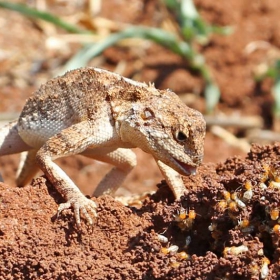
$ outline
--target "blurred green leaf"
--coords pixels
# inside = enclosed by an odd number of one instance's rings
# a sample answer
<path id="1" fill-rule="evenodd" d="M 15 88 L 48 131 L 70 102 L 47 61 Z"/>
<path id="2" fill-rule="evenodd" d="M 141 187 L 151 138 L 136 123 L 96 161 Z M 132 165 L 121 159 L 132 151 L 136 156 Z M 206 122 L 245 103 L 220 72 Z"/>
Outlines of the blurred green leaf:
<path id="1" fill-rule="evenodd" d="M 227 35 L 233 33 L 233 28 L 228 26 L 223 27 L 212 25 L 210 25 L 204 21 L 201 17 L 194 4 L 192 0 L 182 0 L 178 1 L 174 0 L 165 0 L 164 2 L 168 8 L 172 10 L 175 14 L 177 18 L 181 28 L 181 32 L 185 40 L 189 42 L 194 40 L 201 44 L 206 44 L 209 40 L 209 36 L 213 33 L 217 33 L 223 35 Z"/>
<path id="2" fill-rule="evenodd" d="M 51 14 L 51 13 L 40 11 L 36 9 L 29 7 L 26 5 L 17 3 L 13 3 L 4 1 L 0 1 L 0 8 L 3 8 L 11 10 L 16 11 L 26 16 L 28 16 L 34 18 L 39 19 L 50 22 L 55 25 L 69 32 L 74 33 L 90 33 L 89 31 L 83 30 L 76 26 L 68 23 L 64 21 L 58 17 Z"/>
<path id="3" fill-rule="evenodd" d="M 211 33 L 217 33 L 223 35 L 227 35 L 232 33 L 234 29 L 228 26 L 223 27 L 207 24 L 201 17 L 193 1 L 194 0 L 164 0 L 164 2 L 169 9 L 175 14 L 180 25 L 180 29 L 181 34 L 185 41 L 189 42 L 189 46 L 192 50 L 192 56 L 189 60 L 191 67 L 199 71 L 202 76 L 206 82 L 205 93 L 207 112 L 210 113 L 212 112 L 219 101 L 220 95 L 220 91 L 218 85 L 214 81 L 210 72 L 207 66 L 204 58 L 202 54 L 196 54 L 193 48 L 193 42 L 195 41 L 202 45 L 208 44 Z"/>
<path id="4" fill-rule="evenodd" d="M 207 83 L 205 89 L 206 107 L 207 113 L 209 113 L 213 112 L 214 109 L 218 103 L 220 98 L 220 92 L 219 88 L 216 84 L 212 83 Z"/>
<path id="5" fill-rule="evenodd" d="M 274 105 L 274 112 L 277 118 L 280 118 L 280 79 L 278 79 L 275 83 L 273 87 L 273 93 L 275 102 Z"/>
<path id="6" fill-rule="evenodd" d="M 169 8 L 171 9 L 175 9 L 177 6 L 178 8 L 179 2 L 178 0 L 163 0 L 164 4 Z"/>
<path id="7" fill-rule="evenodd" d="M 186 18 L 194 20 L 195 19 L 199 18 L 199 15 L 195 6 L 192 0 L 181 0 L 181 14 L 183 18 Z"/>
<path id="8" fill-rule="evenodd" d="M 229 35 L 233 33 L 235 29 L 234 28 L 233 26 L 224 26 L 220 27 L 222 26 L 211 25 L 210 29 L 211 29 L 210 33 L 214 33 L 222 35 Z"/>
<path id="9" fill-rule="evenodd" d="M 273 79 L 274 82 L 272 88 L 272 92 L 274 100 L 273 109 L 273 113 L 276 118 L 280 118 L 280 59 L 277 59 L 272 66 L 267 69 L 265 73 L 263 73 L 260 75 L 255 77 L 255 79 L 257 82 L 261 82 L 262 81 L 266 78 L 270 78 Z"/>
<path id="10" fill-rule="evenodd" d="M 179 41 L 174 34 L 157 28 L 153 28 L 137 26 L 133 26 L 121 31 L 113 34 L 106 37 L 103 41 L 88 45 L 82 48 L 76 55 L 71 58 L 63 68 L 63 72 L 80 67 L 86 66 L 90 60 L 94 57 L 98 55 L 107 48 L 115 44 L 119 41 L 126 38 L 141 38 L 149 40 L 164 46 L 183 57 L 191 61 L 195 55 L 189 45 L 185 42 Z"/>
<path id="11" fill-rule="evenodd" d="M 275 72 L 275 81 L 274 85 L 272 89 L 273 94 L 275 103 L 274 104 L 274 113 L 277 118 L 280 118 L 280 60 L 277 60 L 275 63 L 275 68 L 274 66 Z"/>

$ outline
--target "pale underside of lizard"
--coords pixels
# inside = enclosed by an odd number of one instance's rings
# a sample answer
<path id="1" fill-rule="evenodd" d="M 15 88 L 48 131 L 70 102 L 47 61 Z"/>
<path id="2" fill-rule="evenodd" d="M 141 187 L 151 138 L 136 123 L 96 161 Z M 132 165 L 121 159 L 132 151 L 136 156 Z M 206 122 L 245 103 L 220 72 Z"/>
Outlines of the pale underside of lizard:
<path id="1" fill-rule="evenodd" d="M 78 154 L 108 163 L 114 166 L 98 185 L 93 195 L 98 196 L 105 193 L 113 194 L 136 164 L 136 156 L 129 148 L 138 147 L 153 156 L 172 191 L 176 199 L 180 198 L 186 190 L 180 175 L 186 175 L 194 174 L 203 157 L 203 149 L 206 125 L 201 113 L 186 106 L 177 95 L 169 90 L 158 90 L 154 86 L 134 81 L 108 71 L 96 68 L 83 68 L 68 72 L 63 76 L 52 79 L 38 89 L 33 96 L 28 99 L 18 120 L 11 123 L 0 129 L 0 156 L 27 151 L 25 158 L 19 168 L 16 181 L 18 186 L 25 186 L 37 172 L 40 168 L 50 181 L 67 201 L 59 206 L 58 212 L 73 207 L 77 224 L 80 224 L 80 211 L 89 223 L 93 223 L 92 216 L 96 216 L 96 204 L 81 193 L 79 189 L 54 160 L 63 157 Z"/>

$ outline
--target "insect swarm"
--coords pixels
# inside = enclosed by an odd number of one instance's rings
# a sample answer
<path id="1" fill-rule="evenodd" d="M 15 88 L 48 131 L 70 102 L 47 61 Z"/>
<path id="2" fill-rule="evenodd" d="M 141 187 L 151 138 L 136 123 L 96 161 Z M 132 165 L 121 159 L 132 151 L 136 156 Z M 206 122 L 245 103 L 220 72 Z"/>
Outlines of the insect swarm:
<path id="1" fill-rule="evenodd" d="M 197 214 L 196 214 L 195 210 L 189 210 L 189 212 L 187 212 L 187 210 L 183 208 L 181 208 L 179 212 L 175 216 L 175 221 L 178 222 L 178 225 L 181 230 L 189 230 L 192 228 L 194 220 L 195 220 Z"/>
<path id="2" fill-rule="evenodd" d="M 242 220 L 240 219 L 238 222 L 238 223 L 237 227 L 241 229 L 240 230 L 244 233 L 249 233 L 253 232 L 255 228 L 254 225 L 251 225 L 249 219 L 246 219 L 246 218 Z"/>
<path id="3" fill-rule="evenodd" d="M 159 241 L 159 242 L 163 243 L 167 243 L 168 242 L 168 238 L 166 236 L 159 234 L 158 233 L 157 237 Z"/>
<path id="4" fill-rule="evenodd" d="M 273 227 L 272 232 L 280 236 L 280 225 L 278 224 L 277 224 Z"/>
<path id="5" fill-rule="evenodd" d="M 263 173 L 261 178 L 261 182 L 263 182 L 263 183 L 268 180 L 270 172 L 270 166 L 267 164 L 263 164 L 264 173 Z"/>
<path id="6" fill-rule="evenodd" d="M 274 188 L 280 189 L 280 182 L 272 181 L 271 181 L 269 185 L 269 187 Z"/>
<path id="7" fill-rule="evenodd" d="M 238 222 L 238 226 L 241 228 L 245 228 L 249 226 L 250 222 L 248 219 L 242 219 L 244 220 L 239 220 Z"/>
<path id="8" fill-rule="evenodd" d="M 208 226 L 208 230 L 212 232 L 216 230 L 217 228 L 217 224 L 216 223 L 212 223 Z"/>
<path id="9" fill-rule="evenodd" d="M 276 181 L 274 182 L 280 183 L 280 173 L 275 167 L 271 167 L 270 170 L 269 177 L 271 181 Z"/>
<path id="10" fill-rule="evenodd" d="M 235 201 L 231 201 L 228 206 L 228 207 L 230 211 L 230 212 L 237 213 L 239 210 L 237 206 L 237 203 Z"/>
<path id="11" fill-rule="evenodd" d="M 190 259 L 190 255 L 185 252 L 186 251 L 180 251 L 182 252 L 177 252 L 175 256 L 177 258 L 175 259 L 176 258 L 171 258 L 170 265 L 170 266 L 174 268 L 178 268 L 180 265 L 182 261 Z"/>
<path id="12" fill-rule="evenodd" d="M 223 212 L 228 208 L 228 204 L 226 200 L 220 200 L 222 201 L 218 201 L 215 207 L 217 210 L 217 211 L 222 212 Z"/>
<path id="13" fill-rule="evenodd" d="M 249 250 L 247 246 L 243 245 L 241 245 L 239 246 L 225 247 L 223 253 L 223 254 L 225 257 L 230 254 L 234 255 L 236 256 L 240 254 L 248 251 Z"/>
<path id="14" fill-rule="evenodd" d="M 237 206 L 242 209 L 246 208 L 246 204 L 244 202 L 238 198 L 238 194 L 235 192 L 231 194 L 231 196 L 232 200 L 236 202 Z"/>
<path id="15" fill-rule="evenodd" d="M 183 260 L 190 259 L 190 255 L 185 252 L 186 251 L 182 251 L 178 253 L 177 252 L 176 256 L 179 260 Z"/>
<path id="16" fill-rule="evenodd" d="M 231 199 L 231 195 L 230 192 L 229 192 L 225 190 L 226 191 L 223 191 L 224 200 L 228 203 L 230 203 Z"/>
<path id="17" fill-rule="evenodd" d="M 172 245 L 168 247 L 163 247 L 161 248 L 161 252 L 166 255 L 170 253 L 171 254 L 176 254 L 178 252 L 179 248 L 177 245 Z"/>
<path id="18" fill-rule="evenodd" d="M 260 268 L 257 263 L 253 262 L 252 262 L 249 267 L 250 274 L 253 276 L 255 276 L 259 275 L 260 271 Z"/>
<path id="19" fill-rule="evenodd" d="M 251 189 L 253 189 L 252 185 L 250 181 L 246 181 L 245 183 L 245 187 L 246 191 L 243 194 L 243 199 L 246 200 L 251 200 L 251 199 L 253 195 L 253 190 Z"/>
<path id="20" fill-rule="evenodd" d="M 227 209 L 229 209 L 229 211 L 235 213 L 239 212 L 239 209 L 244 209 L 246 208 L 246 204 L 238 197 L 238 193 L 236 191 L 232 193 L 226 190 L 225 189 L 222 193 L 224 199 L 220 201 L 218 201 L 215 207 L 219 212 L 223 212 Z M 251 199 L 252 195 L 253 194 L 247 193 L 246 196 L 248 198 L 244 199 L 247 200 Z"/>
<path id="21" fill-rule="evenodd" d="M 270 180 L 269 185 L 269 187 L 273 188 L 277 188 L 280 189 L 280 173 L 278 169 L 277 171 L 275 167 L 272 167 L 265 163 L 264 168 L 265 171 L 261 179 L 261 182 L 265 183 L 268 179 Z"/>
<path id="22" fill-rule="evenodd" d="M 186 219 L 187 215 L 186 209 L 182 208 L 181 208 L 175 216 L 175 221 L 180 222 Z"/>
<path id="23" fill-rule="evenodd" d="M 277 220 L 279 217 L 279 209 L 277 208 L 271 208 L 269 213 L 272 220 Z"/>
<path id="24" fill-rule="evenodd" d="M 170 253 L 173 254 L 177 253 L 177 252 L 179 248 L 177 245 L 172 245 L 168 247 L 163 247 L 161 248 L 161 252 L 166 255 Z M 166 236 L 159 234 L 158 233 L 157 237 L 160 242 L 166 244 L 164 243 L 168 243 L 168 238 Z"/>
<path id="25" fill-rule="evenodd" d="M 268 206 L 265 208 L 265 212 L 269 215 L 271 220 L 276 221 L 279 217 L 279 212 L 280 212 L 278 207 L 271 206 Z"/>
<path id="26" fill-rule="evenodd" d="M 178 268 L 180 265 L 180 261 L 179 263 L 176 259 L 172 259 L 170 262 L 170 267 L 174 268 Z"/>
<path id="27" fill-rule="evenodd" d="M 262 266 L 260 271 L 260 275 L 261 279 L 266 279 L 269 274 L 269 270 L 268 265 L 270 264 L 270 260 L 268 258 L 264 257 L 262 261 Z"/>

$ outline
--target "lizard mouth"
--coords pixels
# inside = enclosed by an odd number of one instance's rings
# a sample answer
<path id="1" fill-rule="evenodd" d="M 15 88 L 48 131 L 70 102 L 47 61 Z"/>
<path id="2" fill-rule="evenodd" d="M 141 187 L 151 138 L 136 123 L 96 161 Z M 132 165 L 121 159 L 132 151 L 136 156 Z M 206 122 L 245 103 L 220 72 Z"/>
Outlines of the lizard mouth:
<path id="1" fill-rule="evenodd" d="M 179 165 L 179 167 L 181 171 L 182 175 L 188 176 L 191 175 L 195 175 L 196 173 L 196 167 L 189 164 L 184 163 L 174 158 L 173 159 L 175 162 L 178 167 Z"/>

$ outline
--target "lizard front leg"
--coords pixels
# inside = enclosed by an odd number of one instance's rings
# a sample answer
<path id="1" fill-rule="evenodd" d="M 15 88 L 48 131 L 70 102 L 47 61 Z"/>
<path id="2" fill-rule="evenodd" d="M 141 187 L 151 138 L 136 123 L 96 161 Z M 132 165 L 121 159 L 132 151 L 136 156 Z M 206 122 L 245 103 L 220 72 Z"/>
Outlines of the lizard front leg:
<path id="1" fill-rule="evenodd" d="M 72 207 L 74 209 L 74 213 L 77 224 L 80 225 L 80 213 L 81 211 L 89 223 L 89 225 L 93 223 L 90 213 L 96 216 L 96 209 L 97 205 L 91 200 L 86 198 L 79 189 L 60 167 L 59 167 L 52 161 L 58 158 L 81 153 L 90 146 L 93 147 L 97 147 L 105 142 L 109 142 L 112 137 L 110 131 L 100 133 L 100 126 L 84 121 L 67 128 L 50 138 L 40 149 L 37 154 L 37 160 L 40 167 L 50 181 L 66 200 L 67 202 L 59 205 L 58 214 L 65 209 Z"/>
<path id="2" fill-rule="evenodd" d="M 174 195 L 176 200 L 179 200 L 184 194 L 187 191 L 183 182 L 181 175 L 176 171 L 162 162 L 158 160 L 157 159 L 157 163 L 159 167 L 159 168 L 163 175 L 167 183 L 171 189 Z"/>
<path id="3" fill-rule="evenodd" d="M 131 150 L 122 148 L 119 148 L 111 152 L 105 153 L 100 152 L 96 153 L 95 150 L 86 150 L 82 155 L 101 161 L 114 165 L 115 167 L 111 169 L 101 181 L 96 188 L 92 196 L 99 196 L 103 194 L 108 194 L 113 195 L 122 183 L 128 174 L 136 165 L 137 161 L 135 153 Z"/>

